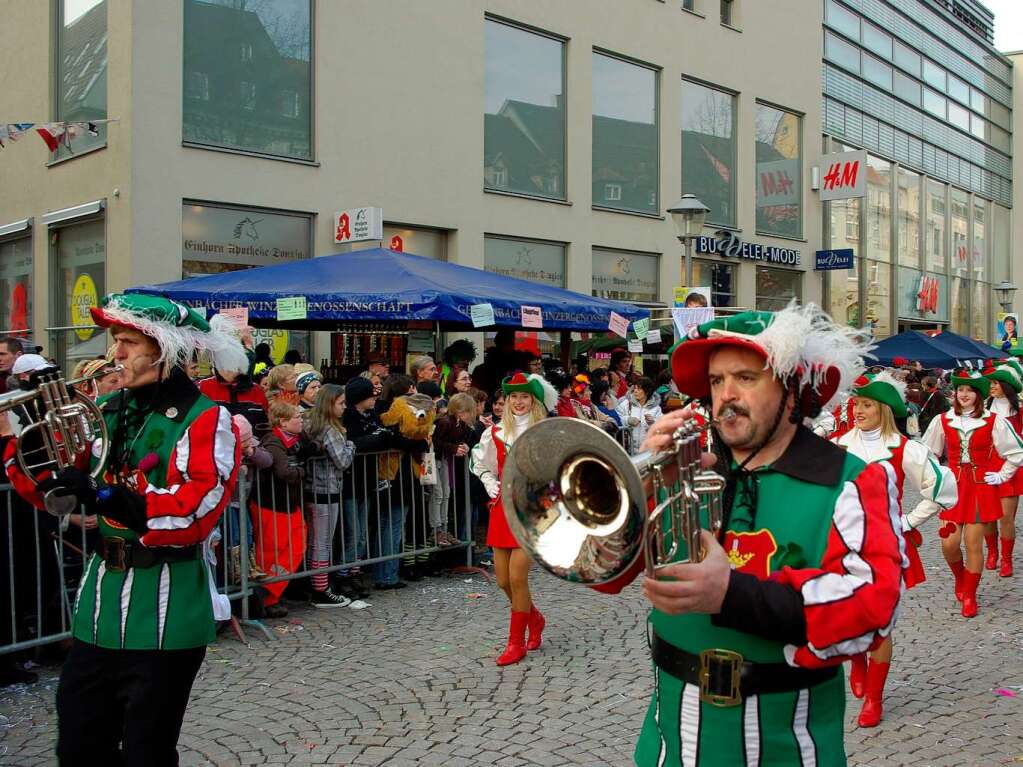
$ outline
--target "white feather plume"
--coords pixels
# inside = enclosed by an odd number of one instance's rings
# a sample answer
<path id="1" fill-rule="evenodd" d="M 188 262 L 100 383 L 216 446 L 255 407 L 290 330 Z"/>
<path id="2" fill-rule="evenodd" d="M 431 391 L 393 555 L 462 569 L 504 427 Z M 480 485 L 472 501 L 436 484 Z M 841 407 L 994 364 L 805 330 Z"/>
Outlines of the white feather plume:
<path id="1" fill-rule="evenodd" d="M 886 369 L 874 375 L 872 382 L 883 383 L 890 385 L 895 389 L 902 402 L 906 402 L 907 383 L 897 379 Z"/>
<path id="2" fill-rule="evenodd" d="M 554 411 L 557 407 L 558 393 L 551 383 L 543 376 L 538 374 L 530 374 L 527 379 L 539 381 L 543 389 L 544 395 L 544 400 L 543 404 L 548 412 Z"/>
<path id="3" fill-rule="evenodd" d="M 786 308 L 776 313 L 770 325 L 757 336 L 757 341 L 768 353 L 767 363 L 779 378 L 786 378 L 799 372 L 799 384 L 801 388 L 808 385 L 819 392 L 828 368 L 836 368 L 841 376 L 836 395 L 822 405 L 826 409 L 837 397 L 837 393 L 851 388 L 852 383 L 862 372 L 865 366 L 864 359 L 874 347 L 868 331 L 837 324 L 818 306 L 812 303 L 798 305 L 794 299 Z"/>

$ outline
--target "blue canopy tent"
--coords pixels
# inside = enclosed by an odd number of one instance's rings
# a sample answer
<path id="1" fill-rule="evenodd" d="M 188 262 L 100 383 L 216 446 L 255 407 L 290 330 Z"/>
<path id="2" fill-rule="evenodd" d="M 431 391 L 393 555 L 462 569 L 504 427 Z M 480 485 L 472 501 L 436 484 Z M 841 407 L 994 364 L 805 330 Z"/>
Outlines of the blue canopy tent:
<path id="1" fill-rule="evenodd" d="M 947 331 L 932 337 L 920 331 L 906 331 L 881 341 L 871 353 L 881 365 L 891 365 L 896 357 L 902 357 L 910 361 L 918 361 L 925 367 L 930 368 L 937 367 L 949 369 L 961 366 L 968 362 L 975 366 L 990 358 L 1002 356 L 994 347 L 989 347 L 953 333 Z"/>
<path id="2" fill-rule="evenodd" d="M 649 311 L 630 304 L 604 299 L 478 269 L 381 248 L 377 248 L 133 288 L 127 292 L 166 296 L 187 305 L 212 309 L 247 307 L 252 325 L 328 329 L 340 322 L 391 322 L 428 321 L 444 329 L 472 329 L 471 306 L 489 303 L 494 309 L 495 326 L 522 328 L 521 306 L 539 306 L 544 330 L 581 331 L 607 331 L 612 311 L 630 321 L 649 317 Z M 307 320 L 277 321 L 277 298 L 306 297 Z"/>

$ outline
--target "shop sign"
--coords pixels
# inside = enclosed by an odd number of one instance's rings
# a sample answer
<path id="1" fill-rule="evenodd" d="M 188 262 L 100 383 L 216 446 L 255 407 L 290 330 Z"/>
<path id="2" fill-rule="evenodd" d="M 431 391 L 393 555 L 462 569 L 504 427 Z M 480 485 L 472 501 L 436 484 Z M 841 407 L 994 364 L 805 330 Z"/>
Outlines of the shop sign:
<path id="1" fill-rule="evenodd" d="M 341 210 L 334 216 L 334 243 L 341 244 L 369 241 L 383 241 L 383 214 L 381 208 L 373 207 L 362 207 L 351 209 Z"/>
<path id="2" fill-rule="evenodd" d="M 658 282 L 659 260 L 657 255 L 597 249 L 592 250 L 592 294 L 604 297 L 625 300 L 658 301 Z"/>
<path id="3" fill-rule="evenodd" d="M 833 154 L 822 157 L 820 167 L 821 176 L 820 199 L 824 201 L 840 200 L 866 197 L 866 187 L 867 151 L 854 151 Z"/>
<path id="4" fill-rule="evenodd" d="M 266 343 L 270 346 L 270 357 L 276 364 L 280 364 L 289 348 L 289 344 L 290 340 L 289 331 L 281 329 L 257 328 L 252 330 L 253 344 Z"/>
<path id="5" fill-rule="evenodd" d="M 801 266 L 801 254 L 799 250 L 744 242 L 733 232 L 728 230 L 720 230 L 715 233 L 715 237 L 700 236 L 695 239 L 695 253 L 700 254 L 715 254 L 728 257 L 739 257 L 755 261 L 788 266 Z"/>
<path id="6" fill-rule="evenodd" d="M 797 182 L 799 177 L 800 165 L 799 160 L 793 159 L 780 160 L 757 163 L 756 171 L 758 178 L 758 191 L 756 200 L 758 208 L 792 205 L 799 204 L 799 186 Z"/>
<path id="7" fill-rule="evenodd" d="M 852 269 L 854 265 L 854 249 L 848 248 L 845 249 L 820 250 L 816 251 L 816 257 L 815 270 L 829 270 Z"/>
<path id="8" fill-rule="evenodd" d="M 250 266 L 273 265 L 310 258 L 310 220 L 309 216 L 275 213 L 262 210 L 233 208 L 186 203 L 182 207 L 183 260 L 207 263 L 223 263 Z"/>
<path id="9" fill-rule="evenodd" d="M 948 279 L 945 275 L 928 273 L 906 267 L 898 267 L 898 315 L 902 318 L 943 322 L 947 321 L 948 291 Z"/>
<path id="10" fill-rule="evenodd" d="M 81 329 L 74 331 L 81 341 L 88 341 L 94 333 L 93 322 L 90 310 L 98 305 L 98 297 L 95 284 L 90 275 L 82 273 L 78 276 L 73 286 L 70 312 L 71 324 Z"/>

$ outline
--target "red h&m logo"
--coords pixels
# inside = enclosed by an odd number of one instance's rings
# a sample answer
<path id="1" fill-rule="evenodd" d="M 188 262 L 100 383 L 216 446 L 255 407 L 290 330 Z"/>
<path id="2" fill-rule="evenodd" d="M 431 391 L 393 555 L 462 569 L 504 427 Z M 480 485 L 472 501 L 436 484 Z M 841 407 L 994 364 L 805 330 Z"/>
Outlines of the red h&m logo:
<path id="1" fill-rule="evenodd" d="M 938 312 L 939 289 L 939 283 L 938 278 L 922 275 L 920 279 L 917 294 L 917 310 L 922 314 Z"/>
<path id="2" fill-rule="evenodd" d="M 849 161 L 833 163 L 824 177 L 824 190 L 833 190 L 845 188 L 855 188 L 860 169 L 860 160 Z"/>
<path id="3" fill-rule="evenodd" d="M 771 171 L 760 174 L 761 191 L 764 196 L 787 195 L 791 193 L 795 184 L 786 171 Z"/>

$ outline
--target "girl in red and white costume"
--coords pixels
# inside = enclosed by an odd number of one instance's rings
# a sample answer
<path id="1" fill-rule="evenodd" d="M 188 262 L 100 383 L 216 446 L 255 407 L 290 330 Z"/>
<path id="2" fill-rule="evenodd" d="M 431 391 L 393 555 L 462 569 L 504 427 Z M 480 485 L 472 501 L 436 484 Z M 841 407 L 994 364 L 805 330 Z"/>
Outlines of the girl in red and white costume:
<path id="1" fill-rule="evenodd" d="M 540 648 L 545 619 L 532 602 L 528 579 L 532 562 L 527 552 L 520 548 L 507 523 L 501 499 L 501 480 L 506 455 L 515 439 L 531 426 L 543 419 L 557 406 L 558 393 L 541 376 L 534 374 L 527 377 L 520 372 L 504 380 L 502 389 L 506 397 L 504 412 L 501 422 L 484 431 L 479 442 L 471 453 L 470 470 L 478 476 L 491 498 L 487 543 L 493 548 L 496 580 L 499 586 L 508 597 L 511 604 L 510 628 L 507 646 L 496 662 L 500 666 L 516 663 L 524 658 L 528 650 Z M 528 644 L 525 638 L 527 626 L 529 631 Z"/>
<path id="2" fill-rule="evenodd" d="M 986 525 L 985 532 L 988 553 L 985 565 L 988 570 L 999 568 L 999 536 L 1001 539 L 1001 562 L 999 573 L 1000 577 L 1010 577 L 1013 573 L 1012 558 L 1015 540 L 1015 520 L 1019 497 L 1023 492 L 1023 472 L 1017 472 L 1011 481 L 997 487 L 1003 513 L 997 523 L 991 522 Z M 985 405 L 990 411 L 1006 418 L 1018 434 L 1023 434 L 1023 413 L 1020 408 L 1019 394 L 1023 387 L 1023 369 L 1013 360 L 1006 360 L 984 371 L 984 375 L 990 382 L 990 397 Z"/>
<path id="3" fill-rule="evenodd" d="M 953 410 L 933 419 L 921 441 L 937 456 L 948 453 L 947 462 L 957 481 L 960 501 L 953 508 L 941 513 L 940 517 L 948 523 L 943 529 L 942 547 L 944 556 L 955 577 L 956 598 L 962 600 L 962 616 L 970 618 L 977 614 L 977 591 L 984 565 L 983 535 L 985 523 L 998 520 L 1002 513 L 997 487 L 1011 480 L 1023 461 L 1023 442 L 1006 419 L 983 408 L 983 400 L 988 394 L 990 382 L 977 371 L 960 370 L 953 374 L 951 381 L 955 387 Z M 965 568 L 960 545 L 965 538 Z"/>
<path id="4" fill-rule="evenodd" d="M 905 417 L 908 413 L 905 398 L 906 385 L 884 371 L 873 376 L 857 378 L 853 392 L 854 425 L 852 430 L 831 440 L 867 463 L 886 461 L 893 467 L 901 511 L 904 485 L 908 485 L 923 497 L 914 509 L 902 515 L 902 524 L 909 566 L 903 570 L 904 583 L 908 590 L 926 579 L 917 549 L 922 541 L 917 527 L 937 512 L 954 506 L 958 499 L 955 480 L 948 468 L 942 467 L 924 444 L 908 439 L 897 431 L 895 417 Z M 866 697 L 858 720 L 861 727 L 875 727 L 881 720 L 883 691 L 893 653 L 893 640 L 889 634 L 875 651 L 869 652 L 869 666 L 864 655 L 853 657 L 849 686 L 856 697 Z"/>

